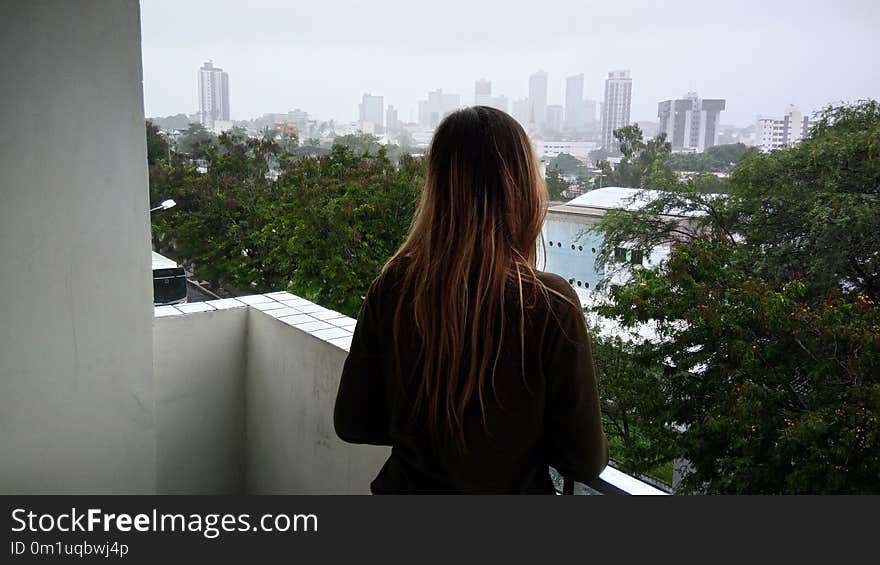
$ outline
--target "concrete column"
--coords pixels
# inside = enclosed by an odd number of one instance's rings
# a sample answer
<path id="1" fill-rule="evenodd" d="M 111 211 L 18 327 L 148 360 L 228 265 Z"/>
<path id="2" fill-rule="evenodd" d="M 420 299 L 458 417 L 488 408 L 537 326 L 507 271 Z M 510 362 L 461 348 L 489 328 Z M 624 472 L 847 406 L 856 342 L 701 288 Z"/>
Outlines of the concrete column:
<path id="1" fill-rule="evenodd" d="M 148 493 L 156 491 L 156 441 L 152 368 L 152 312 L 148 196 L 143 107 L 139 9 L 137 0 L 79 0 L 75 2 L 35 0 L 5 3 L 0 23 L 0 143 L 0 493 Z"/>

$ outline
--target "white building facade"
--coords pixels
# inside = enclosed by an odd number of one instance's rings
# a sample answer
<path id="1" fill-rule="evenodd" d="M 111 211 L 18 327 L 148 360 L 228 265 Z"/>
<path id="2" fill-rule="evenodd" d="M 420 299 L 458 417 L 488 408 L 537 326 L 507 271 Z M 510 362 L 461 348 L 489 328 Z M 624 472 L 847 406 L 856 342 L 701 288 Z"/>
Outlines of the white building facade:
<path id="1" fill-rule="evenodd" d="M 689 92 L 681 99 L 663 101 L 658 104 L 659 132 L 664 132 L 674 151 L 703 153 L 708 148 L 718 144 L 720 113 L 726 108 L 726 101 L 722 99 L 701 99 L 696 92 Z"/>
<path id="2" fill-rule="evenodd" d="M 617 144 L 613 134 L 615 130 L 630 124 L 630 118 L 632 91 L 632 79 L 628 70 L 610 71 L 605 82 L 605 93 L 602 116 L 602 128 L 601 147 L 608 150 L 617 150 Z"/>
<path id="3" fill-rule="evenodd" d="M 220 68 L 214 66 L 212 61 L 208 61 L 199 69 L 199 120 L 204 127 L 210 130 L 214 130 L 216 121 L 230 121 L 229 95 L 229 75 Z"/>
<path id="4" fill-rule="evenodd" d="M 765 153 L 781 148 L 794 145 L 798 143 L 809 134 L 810 120 L 796 106 L 790 105 L 786 109 L 783 117 L 758 117 L 756 125 L 755 140 L 756 145 Z"/>

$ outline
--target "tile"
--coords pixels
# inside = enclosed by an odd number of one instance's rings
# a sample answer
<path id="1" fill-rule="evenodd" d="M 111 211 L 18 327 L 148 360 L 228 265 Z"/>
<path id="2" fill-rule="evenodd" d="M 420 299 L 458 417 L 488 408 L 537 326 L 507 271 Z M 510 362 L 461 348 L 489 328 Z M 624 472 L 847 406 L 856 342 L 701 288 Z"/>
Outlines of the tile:
<path id="1" fill-rule="evenodd" d="M 225 309 L 239 307 L 243 307 L 247 305 L 236 299 L 232 298 L 226 298 L 228 299 L 223 299 L 208 301 L 206 303 L 218 309 Z"/>
<path id="2" fill-rule="evenodd" d="M 308 305 L 298 306 L 297 305 L 297 309 L 301 311 L 302 313 L 306 313 L 311 314 L 311 313 L 327 311 L 327 309 L 320 306 L 313 304 Z"/>
<path id="3" fill-rule="evenodd" d="M 285 323 L 290 325 L 295 326 L 317 321 L 317 320 L 306 314 L 297 314 L 277 318 L 281 321 Z"/>
<path id="4" fill-rule="evenodd" d="M 252 304 L 251 307 L 256 309 L 260 311 L 266 311 L 279 309 L 287 307 L 283 303 L 272 300 L 271 302 Z"/>
<path id="5" fill-rule="evenodd" d="M 296 296 L 284 291 L 278 292 L 266 293 L 265 296 L 273 298 L 275 300 L 290 300 L 298 298 Z"/>
<path id="6" fill-rule="evenodd" d="M 352 330 L 357 324 L 357 320 L 347 317 L 341 318 L 328 320 L 328 322 L 336 326 Z"/>
<path id="7" fill-rule="evenodd" d="M 346 337 L 341 337 L 328 340 L 328 342 L 333 344 L 349 352 L 352 340 L 352 336 L 344 336 Z"/>
<path id="8" fill-rule="evenodd" d="M 195 302 L 193 303 L 182 304 L 175 307 L 179 310 L 184 313 L 194 313 L 210 311 L 214 311 L 215 309 L 212 305 L 207 302 Z"/>
<path id="9" fill-rule="evenodd" d="M 310 314 L 315 318 L 320 320 L 327 321 L 344 317 L 344 315 L 340 313 L 331 310 L 327 310 L 323 312 L 315 312 Z"/>
<path id="10" fill-rule="evenodd" d="M 297 297 L 292 299 L 278 299 L 283 303 L 288 306 L 295 307 L 305 306 L 314 304 L 302 298 Z"/>
<path id="11" fill-rule="evenodd" d="M 285 307 L 283 308 L 270 310 L 265 312 L 273 317 L 278 318 L 299 314 L 301 314 L 300 310 L 293 308 Z"/>
<path id="12" fill-rule="evenodd" d="M 178 315 L 182 313 L 174 307 L 170 305 L 163 306 L 155 307 L 154 312 L 154 317 L 160 317 L 172 315 Z"/>
<path id="13" fill-rule="evenodd" d="M 315 331 L 334 328 L 334 327 L 329 324 L 325 322 L 319 321 L 314 321 L 294 325 L 299 329 L 311 333 Z"/>
<path id="14" fill-rule="evenodd" d="M 331 328 L 316 331 L 312 331 L 312 335 L 313 335 L 322 339 L 327 340 L 343 337 L 351 335 L 352 333 L 342 328 L 334 327 L 329 327 Z"/>
<path id="15" fill-rule="evenodd" d="M 273 303 L 276 301 L 272 298 L 264 295 L 259 294 L 239 297 L 236 299 L 245 304 L 249 305 L 253 305 L 265 303 Z"/>

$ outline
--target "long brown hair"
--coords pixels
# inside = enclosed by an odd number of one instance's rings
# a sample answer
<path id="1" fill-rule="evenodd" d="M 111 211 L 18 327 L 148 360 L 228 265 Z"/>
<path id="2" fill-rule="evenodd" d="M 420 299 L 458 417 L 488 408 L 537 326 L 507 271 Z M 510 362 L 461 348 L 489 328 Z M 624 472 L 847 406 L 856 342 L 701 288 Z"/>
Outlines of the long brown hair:
<path id="1" fill-rule="evenodd" d="M 402 266 L 400 294 L 393 321 L 395 357 L 399 374 L 401 317 L 406 308 L 414 321 L 421 352 L 422 369 L 414 409 L 434 436 L 451 442 L 461 449 L 465 448 L 464 412 L 476 398 L 485 429 L 487 388 L 494 392 L 494 375 L 502 349 L 505 324 L 518 323 L 523 353 L 526 295 L 538 290 L 549 300 L 548 290 L 536 276 L 536 255 L 549 199 L 530 141 L 522 127 L 506 113 L 489 107 L 477 106 L 453 112 L 440 123 L 430 145 L 425 186 L 407 239 L 385 267 L 386 272 L 393 264 Z M 518 320 L 505 320 L 505 301 L 513 296 L 518 303 Z"/>

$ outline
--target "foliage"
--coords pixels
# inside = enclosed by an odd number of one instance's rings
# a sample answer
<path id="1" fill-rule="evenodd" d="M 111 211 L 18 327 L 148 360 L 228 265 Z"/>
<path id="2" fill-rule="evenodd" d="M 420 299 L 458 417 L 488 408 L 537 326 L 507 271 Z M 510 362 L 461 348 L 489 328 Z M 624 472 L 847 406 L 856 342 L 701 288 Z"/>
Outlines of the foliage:
<path id="1" fill-rule="evenodd" d="M 177 151 L 187 154 L 193 155 L 197 154 L 199 150 L 211 145 L 216 145 L 217 141 L 217 137 L 202 125 L 198 123 L 192 123 L 186 130 L 181 133 L 177 143 Z"/>
<path id="2" fill-rule="evenodd" d="M 169 144 L 167 139 L 163 136 L 158 127 L 148 120 L 146 124 L 147 161 L 149 165 L 153 165 L 158 159 L 167 158 L 169 151 Z"/>
<path id="3" fill-rule="evenodd" d="M 610 392 L 639 390 L 638 419 L 655 427 L 653 434 L 677 433 L 628 454 L 631 468 L 646 467 L 672 450 L 691 464 L 691 471 L 681 487 L 684 492 L 735 493 L 843 493 L 880 492 L 880 252 L 880 106 L 871 101 L 823 110 L 811 136 L 796 147 L 767 154 L 748 153 L 731 173 L 728 196 L 709 196 L 691 184 L 667 191 L 639 210 L 609 212 L 599 226 L 604 235 L 603 254 L 626 242 L 646 250 L 663 242 L 672 246 L 669 258 L 657 269 L 634 269 L 630 281 L 610 290 L 610 299 L 596 310 L 628 327 L 651 322 L 659 339 L 618 349 L 630 355 L 620 383 L 607 384 Z M 702 212 L 686 224 L 672 214 Z"/>
<path id="4" fill-rule="evenodd" d="M 601 171 L 603 186 L 615 186 L 637 188 L 665 189 L 676 185 L 677 181 L 668 163 L 671 152 L 671 144 L 667 142 L 665 132 L 645 142 L 640 127 L 634 124 L 614 131 L 614 136 L 618 140 L 620 152 L 623 156 L 620 162 L 614 168 L 608 160 L 598 161 L 598 167 Z"/>
<path id="5" fill-rule="evenodd" d="M 344 145 L 334 145 L 331 154 L 317 158 L 301 157 L 287 151 L 270 139 L 249 139 L 232 132 L 221 135 L 214 144 L 198 145 L 198 157 L 207 165 L 207 173 L 199 173 L 193 160 L 178 155 L 172 162 L 158 161 L 150 167 L 151 201 L 173 198 L 179 204 L 172 210 L 153 216 L 154 244 L 160 250 L 191 266 L 198 277 L 215 285 L 256 292 L 285 289 L 345 313 L 355 316 L 371 281 L 400 243 L 408 230 L 422 182 L 423 162 L 404 155 L 395 167 L 380 145 L 375 155 L 359 154 Z"/>
<path id="6" fill-rule="evenodd" d="M 554 167 L 559 170 L 560 173 L 567 176 L 581 176 L 587 173 L 586 166 L 578 158 L 566 153 L 562 153 L 548 161 L 548 167 Z"/>
<path id="7" fill-rule="evenodd" d="M 757 148 L 750 148 L 741 143 L 708 147 L 703 153 L 685 154 L 687 153 L 671 154 L 669 161 L 670 167 L 675 171 L 686 171 L 702 173 L 719 172 L 728 172 L 746 155 L 757 151 Z"/>
<path id="8" fill-rule="evenodd" d="M 546 170 L 545 181 L 550 200 L 553 201 L 563 200 L 565 191 L 569 189 L 569 183 L 563 178 L 559 169 L 554 165 L 548 165 Z"/>

